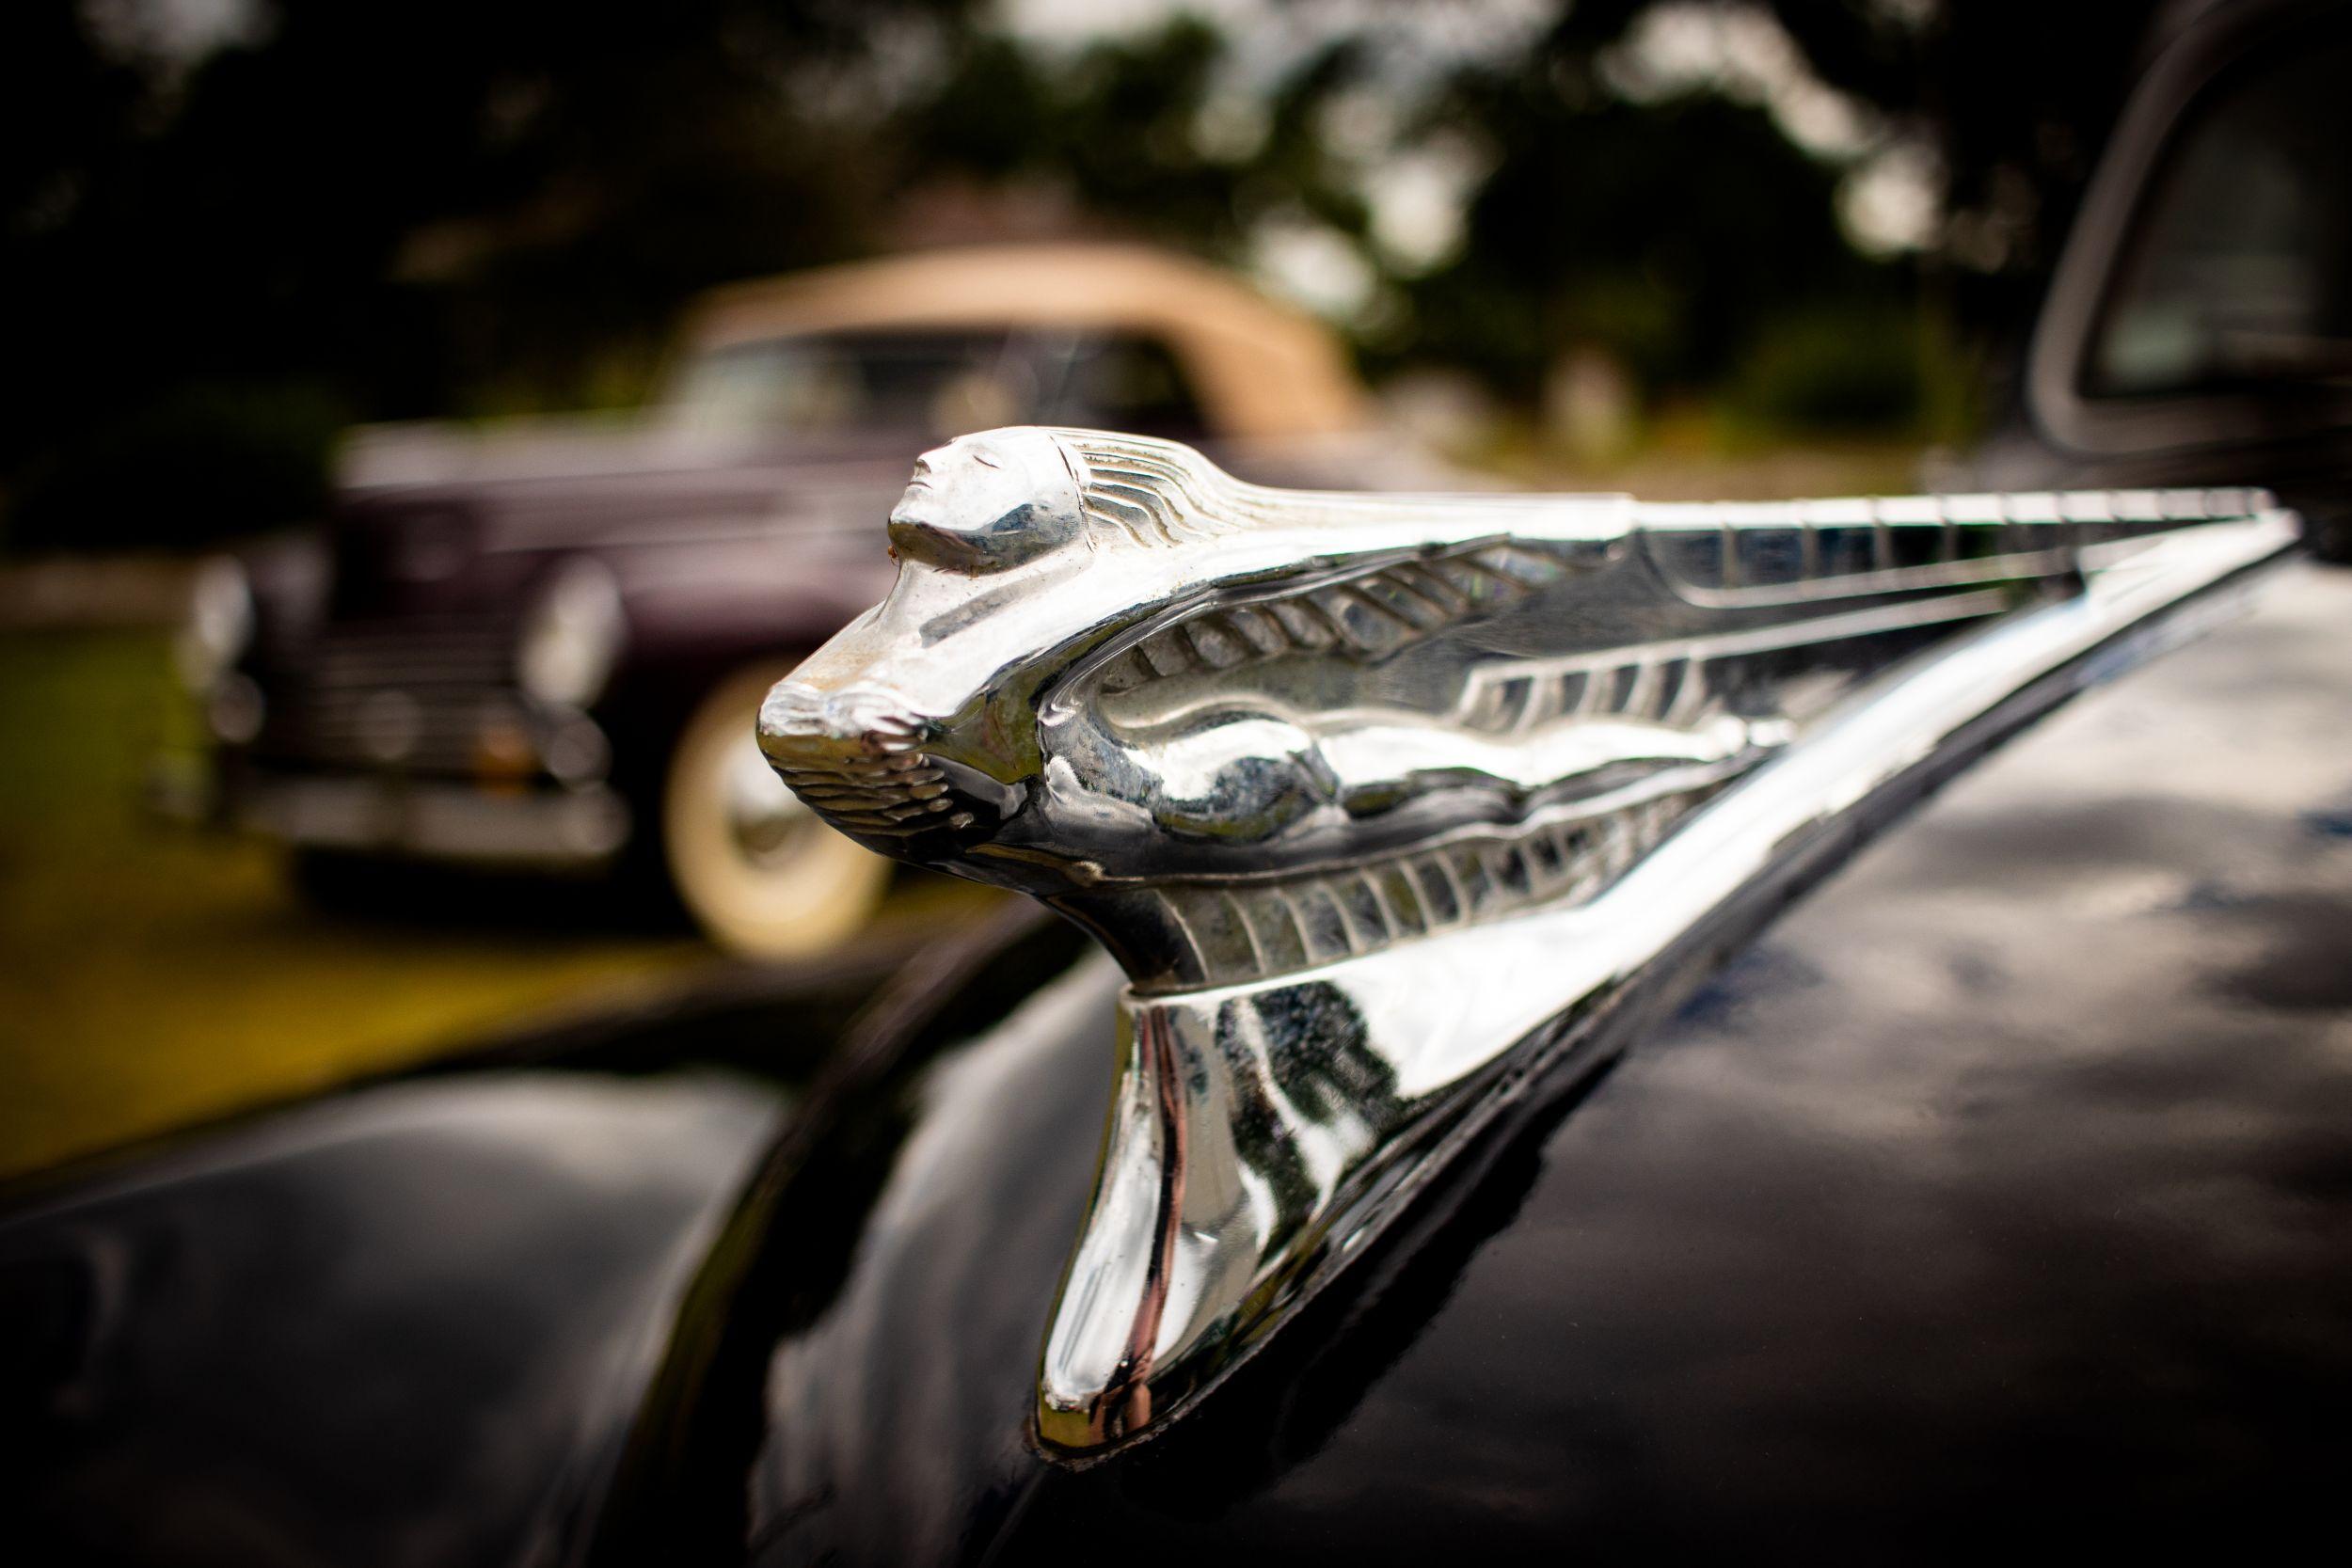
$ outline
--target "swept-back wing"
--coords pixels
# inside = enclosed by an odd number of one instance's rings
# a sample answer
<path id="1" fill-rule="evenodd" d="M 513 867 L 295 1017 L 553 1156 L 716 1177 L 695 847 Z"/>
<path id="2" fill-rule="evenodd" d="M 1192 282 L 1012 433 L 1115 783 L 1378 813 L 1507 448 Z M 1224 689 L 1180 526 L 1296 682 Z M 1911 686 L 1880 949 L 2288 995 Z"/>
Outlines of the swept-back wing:
<path id="1" fill-rule="evenodd" d="M 1044 1345 L 1037 1413 L 1041 1437 L 1075 1456 L 1150 1432 L 1228 1372 L 1375 1234 L 1420 1182 L 1534 1073 L 1570 1053 L 1667 958 L 1836 853 L 1938 779 L 2153 638 L 2174 611 L 2286 550 L 2296 525 L 2259 490 L 1896 498 L 1765 504 L 1646 505 L 1623 497 L 1408 497 L 1283 492 L 1240 483 L 1183 446 L 1092 431 L 988 432 L 926 455 L 889 525 L 901 570 L 893 592 L 773 690 L 760 717 L 760 744 L 784 778 L 836 827 L 878 850 L 1035 895 L 1098 935 L 1128 971 L 1120 1077 L 1097 1192 Z"/>

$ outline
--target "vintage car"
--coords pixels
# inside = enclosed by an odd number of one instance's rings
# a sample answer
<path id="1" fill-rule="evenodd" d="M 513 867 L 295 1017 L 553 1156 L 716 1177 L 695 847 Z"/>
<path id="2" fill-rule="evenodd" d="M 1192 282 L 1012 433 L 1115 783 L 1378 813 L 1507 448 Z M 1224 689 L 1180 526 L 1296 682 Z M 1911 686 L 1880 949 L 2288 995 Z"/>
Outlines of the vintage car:
<path id="1" fill-rule="evenodd" d="M 874 531 L 914 453 L 944 434 L 1025 420 L 1115 425 L 1194 440 L 1251 475 L 1310 483 L 1405 469 L 1406 451 L 1375 436 L 1365 397 L 1328 330 L 1200 263 L 1139 246 L 1064 245 L 941 250 L 722 289 L 691 311 L 661 394 L 642 417 L 360 432 L 324 537 L 206 565 L 196 585 L 182 661 L 206 715 L 205 752 L 179 759 L 167 800 L 287 841 L 314 891 L 350 890 L 354 858 L 389 855 L 654 874 L 721 943 L 765 957 L 818 951 L 856 930 L 882 895 L 888 866 L 817 825 L 761 763 L 748 737 L 759 694 L 887 585 L 889 564 Z"/>
<path id="2" fill-rule="evenodd" d="M 2107 464 L 2106 487 L 1750 505 L 1297 492 L 1242 482 L 1188 447 L 1129 433 L 1021 426 L 935 448 L 890 512 L 894 583 L 761 704 L 758 745 L 813 809 L 865 845 L 1026 893 L 993 927 L 945 940 L 868 1000 L 770 974 L 48 1178 L 0 1226 L 8 1358 L 8 1541 L 28 1560 L 313 1563 L 1248 1561 L 1624 1559 L 1859 1561 L 2309 1551 L 2335 1526 L 2352 1370 L 2352 575 L 2311 558 L 2294 510 L 2335 515 L 2350 467 L 2327 463 L 2315 341 L 2252 375 L 2109 389 L 2079 362 L 2059 383 L 2149 436 L 2150 485 L 2117 447 L 2085 457 L 2036 389 L 2048 462 Z M 2212 264 L 2168 332 L 2232 343 L 2255 299 L 2222 285 L 2240 267 L 2319 290 L 2265 329 L 2322 337 L 2344 288 L 2340 184 L 2344 16 L 2269 6 L 2201 10 L 2130 113 L 2074 252 L 2113 257 L 2088 319 L 2121 323 L 2175 232 Z M 2179 218 L 2180 180 L 2252 113 L 2279 138 L 2249 163 L 2329 214 L 2257 230 Z M 2273 434 L 2284 489 L 2250 488 L 2229 442 L 2185 453 L 2222 419 Z"/>

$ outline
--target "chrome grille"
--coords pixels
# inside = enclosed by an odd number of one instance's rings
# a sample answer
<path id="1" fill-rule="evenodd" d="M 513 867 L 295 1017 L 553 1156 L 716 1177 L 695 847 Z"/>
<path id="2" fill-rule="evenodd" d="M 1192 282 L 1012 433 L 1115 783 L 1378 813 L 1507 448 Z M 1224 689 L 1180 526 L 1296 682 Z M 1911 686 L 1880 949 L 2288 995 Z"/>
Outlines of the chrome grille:
<path id="1" fill-rule="evenodd" d="M 485 723 L 504 717 L 521 724 L 524 705 L 513 678 L 512 620 L 411 619 L 331 626 L 312 643 L 292 650 L 263 678 L 268 714 L 255 751 L 269 759 L 313 767 L 461 774 L 474 769 Z"/>

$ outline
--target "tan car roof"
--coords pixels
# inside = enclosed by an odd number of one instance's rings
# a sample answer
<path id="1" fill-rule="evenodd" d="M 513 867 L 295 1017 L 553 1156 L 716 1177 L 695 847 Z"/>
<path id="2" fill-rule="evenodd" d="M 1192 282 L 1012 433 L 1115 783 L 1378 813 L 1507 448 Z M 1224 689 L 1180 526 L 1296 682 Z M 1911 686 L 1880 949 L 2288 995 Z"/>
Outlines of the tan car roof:
<path id="1" fill-rule="evenodd" d="M 1367 400 L 1332 333 L 1311 318 L 1269 300 L 1230 275 L 1177 254 L 1127 245 L 1026 245 L 931 250 L 723 287 L 704 294 L 687 318 L 685 341 L 694 351 L 807 331 L 1007 325 L 1133 331 L 1165 341 L 1183 364 L 1216 434 L 1242 438 L 1318 435 L 1361 429 L 1370 423 Z"/>

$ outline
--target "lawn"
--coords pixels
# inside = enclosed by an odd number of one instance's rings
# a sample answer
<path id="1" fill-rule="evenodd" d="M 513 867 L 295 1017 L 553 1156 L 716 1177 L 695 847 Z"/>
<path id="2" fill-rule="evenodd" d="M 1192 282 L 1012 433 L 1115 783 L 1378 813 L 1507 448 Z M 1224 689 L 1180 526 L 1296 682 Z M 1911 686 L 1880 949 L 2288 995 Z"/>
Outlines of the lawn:
<path id="1" fill-rule="evenodd" d="M 712 960 L 707 949 L 686 934 L 555 917 L 546 899 L 466 900 L 463 919 L 427 903 L 384 920 L 318 914 L 292 895 L 276 850 L 152 820 L 140 807 L 141 782 L 156 747 L 178 722 L 166 637 L 153 631 L 24 631 L 0 635 L 0 1177 L 18 1174 L 130 1138 L 417 1060 L 519 1018 L 639 987 Z"/>

